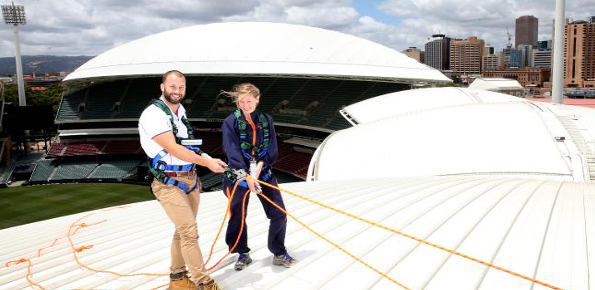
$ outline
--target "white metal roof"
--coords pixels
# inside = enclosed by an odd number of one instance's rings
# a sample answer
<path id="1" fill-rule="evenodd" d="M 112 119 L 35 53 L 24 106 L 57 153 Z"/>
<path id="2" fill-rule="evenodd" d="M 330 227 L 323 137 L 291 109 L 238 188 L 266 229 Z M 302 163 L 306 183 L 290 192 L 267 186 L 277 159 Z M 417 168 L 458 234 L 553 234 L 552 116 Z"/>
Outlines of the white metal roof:
<path id="1" fill-rule="evenodd" d="M 282 185 L 286 189 L 411 235 L 564 289 L 592 290 L 595 274 L 595 184 L 542 180 L 451 176 L 447 177 L 427 177 L 305 182 Z M 290 213 L 329 239 L 411 289 L 548 289 L 517 277 L 459 257 L 331 211 L 284 193 L 286 205 Z M 266 246 L 268 222 L 260 204 L 254 198 L 248 207 L 249 239 L 254 263 L 240 273 L 232 270 L 233 256 L 211 274 L 226 289 L 403 289 L 363 266 L 289 219 L 286 246 L 300 262 L 289 270 L 273 266 Z M 124 273 L 167 273 L 169 264 L 169 247 L 174 228 L 156 200 L 108 210 L 99 210 L 81 221 L 86 223 L 105 222 L 80 229 L 74 236 L 74 247 L 94 246 L 77 254 L 81 262 L 93 268 Z M 0 230 L 0 259 L 2 263 L 23 258 L 31 258 L 33 274 L 30 279 L 48 289 L 149 289 L 167 283 L 168 277 L 135 277 L 119 278 L 110 274 L 99 274 L 82 268 L 75 263 L 70 246 L 63 238 L 50 248 L 54 239 L 66 236 L 71 224 L 89 213 L 83 213 Z M 201 248 L 206 256 L 224 214 L 226 199 L 220 191 L 202 194 L 198 220 Z M 27 263 L 0 268 L 0 290 L 35 289 L 26 281 Z M 221 236 L 214 251 L 217 258 L 222 257 L 227 251 Z M 36 251 L 45 248 L 39 258 Z"/>
<path id="2" fill-rule="evenodd" d="M 488 90 L 492 91 L 509 90 L 523 90 L 523 88 L 518 81 L 513 79 L 499 78 L 476 78 L 469 86 L 470 89 Z"/>
<path id="3" fill-rule="evenodd" d="M 308 174 L 308 179 L 319 180 L 355 178 L 367 178 L 461 174 L 502 174 L 521 175 L 528 174 L 545 175 L 551 178 L 564 178 L 572 180 L 588 180 L 588 169 L 585 173 L 583 161 L 569 133 L 551 112 L 529 102 L 510 102 L 506 103 L 485 103 L 451 106 L 407 113 L 360 125 L 333 133 L 319 146 L 312 159 Z"/>
<path id="4" fill-rule="evenodd" d="M 333 31 L 300 25 L 258 22 L 229 22 L 200 25 L 172 30 L 152 35 L 121 45 L 103 53 L 87 62 L 65 78 L 65 82 L 82 79 L 112 76 L 159 75 L 169 70 L 176 69 L 188 74 L 225 75 L 252 74 L 263 75 L 313 76 L 412 81 L 430 81 L 451 82 L 448 78 L 437 70 L 420 63 L 395 50 L 361 38 Z"/>
<path id="5" fill-rule="evenodd" d="M 512 96 L 483 90 L 477 90 L 464 88 L 446 87 L 441 88 L 427 88 L 401 91 L 387 94 L 364 100 L 346 107 L 340 112 L 344 115 L 346 115 L 358 124 L 367 123 L 385 118 L 402 114 L 442 107 L 466 104 L 501 102 L 523 102 L 526 100 Z"/>
<path id="6" fill-rule="evenodd" d="M 578 181 L 595 181 L 595 109 L 530 101 L 505 94 L 481 90 L 454 88 L 428 88 L 391 93 L 359 102 L 346 107 L 341 112 L 355 127 L 334 133 L 321 144 L 312 158 L 308 174 L 308 180 L 334 179 L 348 177 L 354 178 L 439 175 L 450 174 L 502 174 L 515 176 L 538 175 L 544 178 L 560 178 Z"/>

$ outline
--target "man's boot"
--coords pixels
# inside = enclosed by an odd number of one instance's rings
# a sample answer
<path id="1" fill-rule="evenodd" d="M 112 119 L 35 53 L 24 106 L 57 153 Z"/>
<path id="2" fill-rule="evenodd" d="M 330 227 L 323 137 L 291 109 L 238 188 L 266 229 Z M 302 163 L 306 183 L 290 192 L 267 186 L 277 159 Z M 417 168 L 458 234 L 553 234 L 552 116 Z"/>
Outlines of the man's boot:
<path id="1" fill-rule="evenodd" d="M 170 274 L 170 280 L 169 289 L 167 290 L 198 290 L 198 289 L 197 285 L 193 282 L 188 279 L 187 275 L 187 271 L 176 274 Z"/>
<path id="2" fill-rule="evenodd" d="M 210 280 L 212 281 L 205 283 L 207 284 L 200 284 L 198 287 L 199 290 L 222 290 L 214 280 Z"/>

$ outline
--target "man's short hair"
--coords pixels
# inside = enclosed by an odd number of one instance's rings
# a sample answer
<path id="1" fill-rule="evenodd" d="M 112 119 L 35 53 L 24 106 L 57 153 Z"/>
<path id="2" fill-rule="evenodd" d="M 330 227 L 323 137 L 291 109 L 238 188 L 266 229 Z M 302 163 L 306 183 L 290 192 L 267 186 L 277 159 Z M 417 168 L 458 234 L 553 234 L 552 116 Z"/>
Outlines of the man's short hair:
<path id="1" fill-rule="evenodd" d="M 166 83 L 165 82 L 168 76 L 173 75 L 175 75 L 179 77 L 185 77 L 183 73 L 177 70 L 170 70 L 163 75 L 162 79 L 162 83 Z"/>

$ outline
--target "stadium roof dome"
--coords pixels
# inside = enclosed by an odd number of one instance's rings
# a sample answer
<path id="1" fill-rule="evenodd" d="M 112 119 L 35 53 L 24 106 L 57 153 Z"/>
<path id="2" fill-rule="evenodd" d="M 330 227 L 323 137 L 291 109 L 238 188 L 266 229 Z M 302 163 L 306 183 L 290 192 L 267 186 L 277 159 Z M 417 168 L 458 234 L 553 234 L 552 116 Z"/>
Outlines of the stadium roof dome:
<path id="1" fill-rule="evenodd" d="M 150 76 L 161 75 L 168 70 L 177 69 L 187 74 L 210 75 L 271 75 L 361 79 L 409 82 L 450 82 L 451 80 L 437 70 L 416 61 L 393 49 L 355 36 L 328 30 L 300 25 L 258 22 L 227 22 L 192 26 L 150 35 L 116 47 L 95 57 L 67 76 L 64 81 L 68 82 L 97 78 L 131 76 Z"/>
<path id="2" fill-rule="evenodd" d="M 345 108 L 343 113 L 357 126 L 333 133 L 319 146 L 311 161 L 308 174 L 308 180 L 318 180 L 356 178 L 387 178 L 392 177 L 467 174 L 499 175 L 582 181 L 595 180 L 595 114 L 595 110 L 579 107 L 533 102 L 498 93 L 465 89 L 440 88 L 403 91 L 369 99 Z"/>

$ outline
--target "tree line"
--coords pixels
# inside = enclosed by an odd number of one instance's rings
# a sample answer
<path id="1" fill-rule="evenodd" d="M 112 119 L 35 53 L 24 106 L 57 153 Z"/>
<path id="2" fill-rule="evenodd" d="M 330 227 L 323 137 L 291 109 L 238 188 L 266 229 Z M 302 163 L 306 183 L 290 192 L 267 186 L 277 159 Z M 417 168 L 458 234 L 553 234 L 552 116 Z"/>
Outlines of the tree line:
<path id="1" fill-rule="evenodd" d="M 58 110 L 60 102 L 64 89 L 61 84 L 56 84 L 49 86 L 46 90 L 40 91 L 36 90 L 32 90 L 30 86 L 25 86 L 26 102 L 28 106 L 42 106 L 47 105 L 52 106 L 53 111 L 55 116 Z M 17 85 L 5 85 L 2 94 L 2 96 L 7 103 L 12 103 L 8 106 L 18 106 L 19 104 L 18 89 Z"/>

